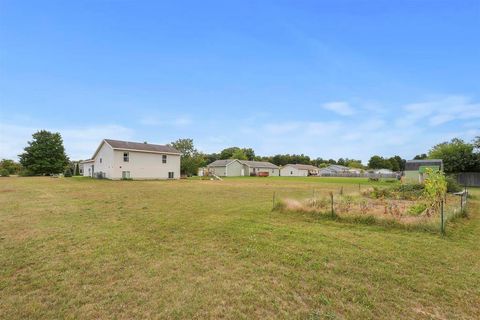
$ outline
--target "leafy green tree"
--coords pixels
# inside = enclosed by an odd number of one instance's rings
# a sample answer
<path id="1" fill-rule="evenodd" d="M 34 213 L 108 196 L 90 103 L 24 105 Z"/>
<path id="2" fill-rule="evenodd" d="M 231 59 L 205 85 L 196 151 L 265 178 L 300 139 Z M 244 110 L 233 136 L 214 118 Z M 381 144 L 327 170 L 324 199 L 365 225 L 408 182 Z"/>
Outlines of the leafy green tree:
<path id="1" fill-rule="evenodd" d="M 368 167 L 371 169 L 379 169 L 386 168 L 386 163 L 384 158 L 380 156 L 377 155 L 373 155 L 368 162 Z M 390 165 L 391 164 L 387 165 L 390 166 Z"/>
<path id="2" fill-rule="evenodd" d="M 231 157 L 231 159 L 246 160 L 248 159 L 246 154 L 245 153 L 242 149 L 238 149 L 234 151 Z"/>
<path id="3" fill-rule="evenodd" d="M 38 175 L 44 175 L 62 173 L 69 163 L 60 133 L 54 133 L 44 130 L 42 130 L 32 134 L 33 140 L 28 142 L 28 146 L 24 148 L 25 152 L 19 155 L 21 165 L 31 174 Z"/>
<path id="4" fill-rule="evenodd" d="M 414 158 L 414 160 L 422 160 L 427 159 L 428 155 L 427 157 L 427 154 L 423 153 L 424 154 L 416 155 Z"/>
<path id="5" fill-rule="evenodd" d="M 346 166 L 351 168 L 362 169 L 364 168 L 363 163 L 362 165 L 361 160 L 347 159 L 346 162 Z"/>
<path id="6" fill-rule="evenodd" d="M 233 154 L 241 148 L 238 147 L 229 147 L 224 149 L 220 152 L 220 156 L 219 159 L 232 159 Z"/>
<path id="7" fill-rule="evenodd" d="M 194 146 L 193 139 L 179 139 L 176 141 L 171 143 L 170 145 L 182 153 L 181 160 L 181 173 L 185 175 L 191 176 L 197 174 L 200 167 L 204 166 L 206 162 L 204 155 L 197 151 L 197 150 Z"/>
<path id="8" fill-rule="evenodd" d="M 243 148 L 242 150 L 246 157 L 246 160 L 248 160 L 252 161 L 256 159 L 256 156 L 254 150 L 251 148 Z"/>
<path id="9" fill-rule="evenodd" d="M 0 169 L 4 169 L 5 170 L 10 174 L 18 174 L 22 168 L 20 164 L 12 160 L 8 159 L 2 159 L 0 162 Z"/>
<path id="10" fill-rule="evenodd" d="M 455 138 L 448 142 L 444 142 L 436 145 L 428 152 L 428 158 L 433 159 L 443 159 L 444 171 L 447 173 L 452 173 L 474 171 L 480 171 L 480 164 L 478 154 L 474 154 L 474 144 L 467 143 L 461 139 Z"/>

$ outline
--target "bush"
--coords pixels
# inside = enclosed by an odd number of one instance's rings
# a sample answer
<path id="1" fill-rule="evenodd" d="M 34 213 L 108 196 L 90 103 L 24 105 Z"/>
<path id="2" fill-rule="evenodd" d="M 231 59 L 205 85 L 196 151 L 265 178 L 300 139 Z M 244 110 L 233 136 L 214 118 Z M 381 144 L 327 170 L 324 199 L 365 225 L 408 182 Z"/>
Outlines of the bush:
<path id="1" fill-rule="evenodd" d="M 423 213 L 427 208 L 426 204 L 424 203 L 418 203 L 413 205 L 408 209 L 407 213 L 413 216 L 417 216 Z"/>
<path id="2" fill-rule="evenodd" d="M 391 194 L 390 190 L 386 188 L 379 188 L 374 186 L 373 189 L 374 190 L 370 192 L 370 197 L 373 198 L 378 199 L 383 198 L 387 198 L 392 195 Z"/>
<path id="3" fill-rule="evenodd" d="M 65 170 L 64 175 L 64 177 L 72 177 L 72 172 L 71 168 L 67 168 L 69 169 Z"/>
<path id="4" fill-rule="evenodd" d="M 2 177 L 6 177 L 10 176 L 10 174 L 8 170 L 4 168 L 3 168 L 1 169 L 0 170 L 0 176 Z"/>
<path id="5" fill-rule="evenodd" d="M 451 193 L 458 192 L 462 191 L 464 189 L 458 183 L 455 178 L 451 176 L 447 176 L 446 178 L 447 186 L 447 192 Z"/>

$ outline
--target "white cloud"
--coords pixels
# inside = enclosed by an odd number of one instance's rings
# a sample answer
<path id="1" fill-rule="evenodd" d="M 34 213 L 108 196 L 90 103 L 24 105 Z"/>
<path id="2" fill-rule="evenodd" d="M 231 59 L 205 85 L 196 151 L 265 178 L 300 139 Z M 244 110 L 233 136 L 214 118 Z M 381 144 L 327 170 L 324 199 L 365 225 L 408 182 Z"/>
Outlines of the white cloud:
<path id="1" fill-rule="evenodd" d="M 447 96 L 442 98 L 432 99 L 424 102 L 408 104 L 402 107 L 404 115 L 400 119 L 396 121 L 397 125 L 402 127 L 409 126 L 420 121 L 431 126 L 439 126 L 455 120 L 469 120 L 477 118 L 480 118 L 480 103 L 472 102 L 470 98 L 463 96 Z"/>
<path id="2" fill-rule="evenodd" d="M 332 111 L 340 115 L 345 116 L 350 116 L 354 114 L 355 114 L 355 110 L 346 102 L 340 102 L 329 102 L 322 105 L 323 108 L 327 110 Z"/>

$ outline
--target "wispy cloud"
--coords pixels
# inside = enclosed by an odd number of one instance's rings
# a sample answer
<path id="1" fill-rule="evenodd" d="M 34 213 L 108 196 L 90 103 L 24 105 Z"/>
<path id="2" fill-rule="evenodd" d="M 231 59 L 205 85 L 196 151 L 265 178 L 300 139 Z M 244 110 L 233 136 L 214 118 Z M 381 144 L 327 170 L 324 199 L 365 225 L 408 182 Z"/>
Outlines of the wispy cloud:
<path id="1" fill-rule="evenodd" d="M 327 110 L 332 111 L 342 116 L 350 116 L 354 114 L 355 114 L 355 110 L 346 102 L 338 101 L 340 102 L 332 102 L 324 103 L 322 107 Z"/>
<path id="2" fill-rule="evenodd" d="M 470 120 L 480 118 L 480 103 L 471 101 L 471 98 L 463 96 L 447 96 L 445 97 L 422 102 L 408 104 L 403 107 L 404 114 L 401 119 L 397 120 L 396 124 L 400 126 L 408 126 L 414 123 L 421 121 L 431 126 L 437 126 L 456 120 Z"/>

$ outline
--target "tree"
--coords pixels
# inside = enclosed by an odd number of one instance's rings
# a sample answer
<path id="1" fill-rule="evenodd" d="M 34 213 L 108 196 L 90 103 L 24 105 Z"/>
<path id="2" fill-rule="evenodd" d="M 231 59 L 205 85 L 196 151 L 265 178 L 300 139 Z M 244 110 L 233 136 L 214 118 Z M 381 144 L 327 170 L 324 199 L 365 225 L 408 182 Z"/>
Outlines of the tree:
<path id="1" fill-rule="evenodd" d="M 181 167 L 180 169 L 182 174 L 189 176 L 196 175 L 199 168 L 205 165 L 205 159 L 204 155 L 198 152 L 194 146 L 193 139 L 179 139 L 176 141 L 171 143 L 170 145 L 182 153 L 181 160 Z"/>
<path id="2" fill-rule="evenodd" d="M 376 155 L 375 155 L 371 157 L 368 163 L 368 167 L 371 169 L 379 169 L 386 168 L 385 165 L 386 165 L 385 160 L 383 157 Z"/>
<path id="3" fill-rule="evenodd" d="M 247 160 L 247 156 L 244 151 L 243 149 L 238 149 L 234 151 L 231 157 L 231 159 L 246 160 Z"/>
<path id="4" fill-rule="evenodd" d="M 2 159 L 0 162 L 0 169 L 5 170 L 9 173 L 7 174 L 17 174 L 19 173 L 21 169 L 21 165 L 18 163 L 12 160 L 8 159 Z"/>
<path id="5" fill-rule="evenodd" d="M 251 148 L 244 148 L 242 149 L 246 157 L 246 160 L 248 160 L 252 161 L 256 159 L 255 153 L 253 149 Z"/>
<path id="6" fill-rule="evenodd" d="M 75 163 L 74 174 L 76 176 L 80 176 L 80 166 L 79 162 L 77 162 Z"/>
<path id="7" fill-rule="evenodd" d="M 250 148 L 229 147 L 229 148 L 224 149 L 220 152 L 219 159 L 230 159 L 249 160 L 253 160 L 257 159 L 257 158 L 253 149 L 251 148 Z"/>
<path id="8" fill-rule="evenodd" d="M 480 163 L 478 154 L 474 153 L 474 144 L 467 143 L 461 139 L 455 138 L 448 142 L 444 142 L 436 145 L 428 152 L 428 158 L 433 159 L 443 159 L 444 171 L 447 173 L 452 173 L 474 171 L 480 171 Z"/>
<path id="9" fill-rule="evenodd" d="M 427 157 L 427 154 L 423 153 L 424 154 L 416 155 L 414 158 L 414 160 L 422 160 L 427 159 L 428 155 Z"/>
<path id="10" fill-rule="evenodd" d="M 36 175 L 45 175 L 62 173 L 69 163 L 60 133 L 54 133 L 44 130 L 42 130 L 32 134 L 33 140 L 28 142 L 28 146 L 24 148 L 24 153 L 19 156 L 21 165 L 31 174 Z"/>

